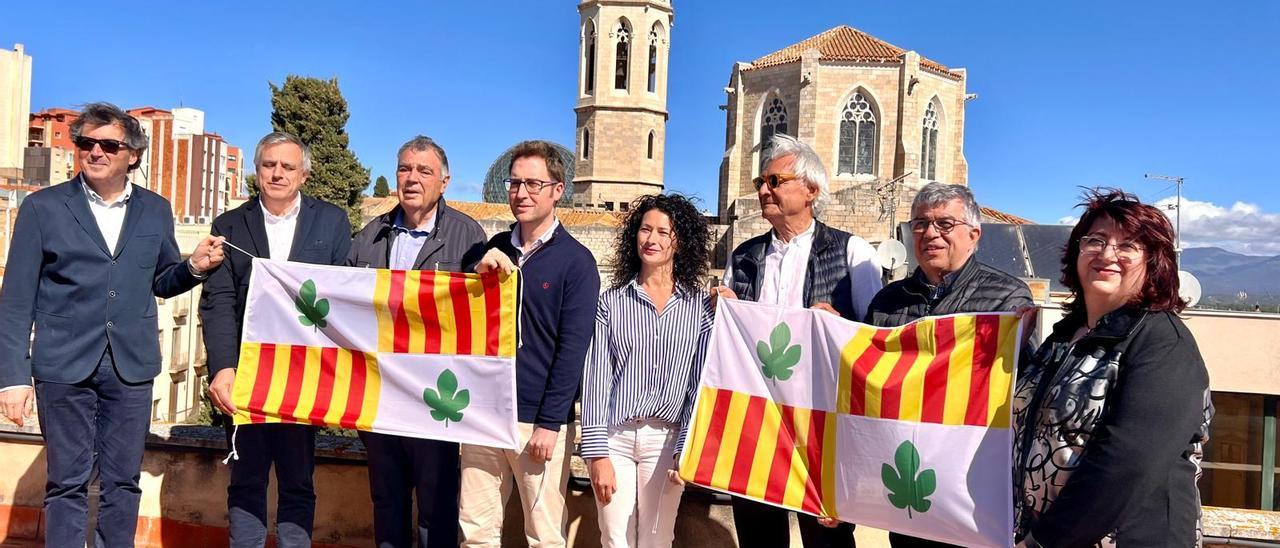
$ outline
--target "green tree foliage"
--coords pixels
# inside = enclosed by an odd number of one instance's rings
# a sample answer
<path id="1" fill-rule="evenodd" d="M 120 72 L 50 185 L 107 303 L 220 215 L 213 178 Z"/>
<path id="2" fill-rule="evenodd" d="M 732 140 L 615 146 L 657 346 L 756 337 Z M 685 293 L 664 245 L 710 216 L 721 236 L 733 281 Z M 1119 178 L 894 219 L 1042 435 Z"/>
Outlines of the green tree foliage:
<path id="1" fill-rule="evenodd" d="M 390 193 L 388 182 L 385 176 L 380 175 L 376 180 L 373 192 L 373 196 L 378 197 L 387 197 Z"/>
<path id="2" fill-rule="evenodd" d="M 312 169 L 304 190 L 307 194 L 336 205 L 347 211 L 353 230 L 361 226 L 360 201 L 369 179 L 369 170 L 363 166 L 349 148 L 349 137 L 345 130 L 349 115 L 347 104 L 340 91 L 336 78 L 328 80 L 289 75 L 280 87 L 271 82 L 273 112 L 271 118 L 273 130 L 291 133 L 310 146 L 312 154 Z"/>
<path id="3" fill-rule="evenodd" d="M 251 197 L 257 197 L 259 193 L 256 174 L 250 174 L 245 177 L 246 186 Z"/>

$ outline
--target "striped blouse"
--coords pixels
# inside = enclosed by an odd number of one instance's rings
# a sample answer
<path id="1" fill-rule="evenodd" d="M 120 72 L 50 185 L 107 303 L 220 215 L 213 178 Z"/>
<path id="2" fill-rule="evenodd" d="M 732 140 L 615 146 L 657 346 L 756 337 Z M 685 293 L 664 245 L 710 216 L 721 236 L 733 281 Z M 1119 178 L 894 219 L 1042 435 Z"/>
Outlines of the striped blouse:
<path id="1" fill-rule="evenodd" d="M 633 279 L 626 286 L 605 291 L 599 299 L 594 335 L 584 369 L 582 408 L 582 458 L 608 457 L 608 428 L 631 419 L 657 418 L 681 426 L 675 450 L 678 455 L 683 446 L 687 421 L 691 413 L 714 318 L 709 295 L 703 292 L 690 293 L 677 287 L 661 314 L 657 315 L 653 302 Z"/>

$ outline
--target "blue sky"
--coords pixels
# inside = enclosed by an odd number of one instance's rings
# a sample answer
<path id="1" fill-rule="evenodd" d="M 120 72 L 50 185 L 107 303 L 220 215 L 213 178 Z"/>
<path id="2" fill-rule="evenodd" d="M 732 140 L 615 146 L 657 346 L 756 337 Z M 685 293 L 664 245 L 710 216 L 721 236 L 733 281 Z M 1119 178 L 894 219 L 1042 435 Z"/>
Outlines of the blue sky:
<path id="1" fill-rule="evenodd" d="M 843 23 L 950 66 L 968 68 L 970 90 L 980 97 L 968 104 L 965 148 L 971 185 L 985 205 L 1049 224 L 1073 215 L 1079 185 L 1118 185 L 1154 202 L 1174 194 L 1170 184 L 1142 179 L 1144 172 L 1185 176 L 1184 240 L 1251 253 L 1280 254 L 1280 200 L 1275 167 L 1280 150 L 1280 71 L 1280 2 L 1260 0 L 1214 4 L 1183 2 L 900 2 L 851 0 L 803 2 L 675 0 L 676 18 L 672 32 L 666 177 L 669 189 L 699 196 L 705 208 L 714 209 L 724 138 L 724 90 L 733 62 L 750 60 Z M 281 82 L 288 73 L 337 78 L 350 106 L 351 147 L 366 166 L 392 180 L 397 145 L 418 133 L 430 135 L 448 148 L 453 174 L 449 197 L 476 200 L 487 166 L 507 147 L 524 138 L 545 138 L 573 145 L 578 17 L 574 0 L 546 1 L 329 3 L 290 1 L 256 3 L 103 5 L 99 2 L 58 2 L 57 14 L 38 1 L 14 4 L 0 23 L 0 44 L 23 43 L 34 58 L 32 110 L 106 100 L 125 106 L 196 107 L 206 111 L 206 127 L 247 148 L 269 129 L 270 82 Z M 75 24 L 78 30 L 53 28 L 52 19 Z"/>

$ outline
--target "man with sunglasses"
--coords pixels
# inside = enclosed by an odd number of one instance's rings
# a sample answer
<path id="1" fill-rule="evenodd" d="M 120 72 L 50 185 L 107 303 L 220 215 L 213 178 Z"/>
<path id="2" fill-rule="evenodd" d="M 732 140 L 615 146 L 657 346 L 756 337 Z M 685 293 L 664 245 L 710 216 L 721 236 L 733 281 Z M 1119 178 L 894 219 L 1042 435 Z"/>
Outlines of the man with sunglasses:
<path id="1" fill-rule="evenodd" d="M 401 146 L 397 154 L 396 189 L 400 204 L 389 212 L 371 221 L 356 235 L 346 263 L 350 266 L 404 270 L 471 271 L 484 252 L 485 233 L 478 223 L 468 216 L 447 206 L 443 196 L 451 178 L 446 150 L 428 136 L 416 136 Z M 458 537 L 459 443 L 360 431 L 359 435 L 366 448 L 370 489 L 374 507 L 374 538 L 378 548 L 405 548 L 411 546 L 416 532 L 418 546 L 425 548 L 457 547 Z M 415 494 L 417 502 L 417 519 L 413 515 Z"/>
<path id="2" fill-rule="evenodd" d="M 46 545 L 54 547 L 85 546 L 89 487 L 92 470 L 97 467 L 100 489 L 94 544 L 98 546 L 132 546 L 140 499 L 140 469 L 150 421 L 153 379 L 161 370 L 156 297 L 172 298 L 198 285 L 223 259 L 222 238 L 205 237 L 186 260 L 181 255 L 175 239 L 171 204 L 161 196 L 128 182 L 128 172 L 138 167 L 148 140 L 137 120 L 109 103 L 88 104 L 70 128 L 81 170 L 73 180 L 30 194 L 20 207 L 0 297 L 0 405 L 8 418 L 21 426 L 29 412 L 34 387 L 41 431 L 47 450 L 47 478 L 44 504 Z"/>
<path id="3" fill-rule="evenodd" d="M 600 282 L 596 263 L 589 250 L 567 232 L 554 215 L 555 205 L 564 192 L 564 163 L 554 146 L 544 141 L 526 141 L 514 147 L 507 184 L 510 208 L 516 220 L 512 230 L 495 235 L 486 246 L 490 249 L 476 268 L 480 273 L 500 268 L 509 273 L 519 266 L 522 278 L 520 345 L 516 358 L 518 428 L 523 449 L 516 451 L 463 444 L 460 508 L 463 546 L 500 546 L 505 499 L 514 478 L 522 504 L 526 539 L 531 547 L 565 547 L 565 490 L 573 435 L 570 425 L 588 348 L 593 333 Z"/>
<path id="4" fill-rule="evenodd" d="M 831 312 L 850 320 L 861 321 L 872 297 L 881 287 L 881 271 L 874 248 L 861 238 L 828 226 L 816 219 L 829 196 L 826 170 L 820 158 L 811 147 L 790 136 L 780 134 L 773 137 L 767 149 L 763 173 L 754 180 L 763 216 L 773 227 L 771 231 L 748 240 L 734 250 L 725 269 L 723 285 L 714 289 L 719 298 L 737 298 L 786 307 L 807 307 Z M 736 497 L 732 501 L 735 527 L 741 547 L 764 547 L 789 546 L 788 512 L 777 507 Z M 802 513 L 798 519 L 805 548 L 854 546 L 852 524 L 822 521 Z"/>
<path id="5" fill-rule="evenodd" d="M 974 256 L 981 235 L 980 210 L 970 189 L 964 186 L 934 182 L 923 187 L 913 200 L 910 226 L 913 238 L 913 249 L 918 266 L 911 276 L 890 284 L 877 294 L 870 304 L 867 323 L 880 327 L 896 327 L 924 317 L 953 314 L 1027 310 L 1032 304 L 1031 294 L 1026 284 L 1017 278 L 979 262 Z M 890 532 L 890 543 L 894 548 L 913 547 L 943 547 L 951 545 Z M 1024 345 L 1024 355 L 1030 350 Z"/>

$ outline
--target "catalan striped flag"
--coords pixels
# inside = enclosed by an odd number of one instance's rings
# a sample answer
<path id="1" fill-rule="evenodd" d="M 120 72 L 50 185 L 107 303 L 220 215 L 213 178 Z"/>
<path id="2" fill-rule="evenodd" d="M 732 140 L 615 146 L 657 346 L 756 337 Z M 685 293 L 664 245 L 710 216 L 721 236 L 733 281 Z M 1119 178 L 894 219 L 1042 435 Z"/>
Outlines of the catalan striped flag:
<path id="1" fill-rule="evenodd" d="M 295 423 L 331 426 L 515 449 L 517 445 L 514 362 L 517 340 L 518 281 L 516 276 L 347 268 L 255 259 L 249 288 L 233 400 L 238 409 L 234 424 Z"/>
<path id="2" fill-rule="evenodd" d="M 686 481 L 777 506 L 964 546 L 1009 546 L 1012 542 L 1010 401 L 1020 334 L 1014 314 L 972 314 L 927 318 L 897 328 L 878 328 L 844 320 L 824 312 L 780 308 L 740 301 L 722 301 L 718 313 L 679 475 Z"/>

